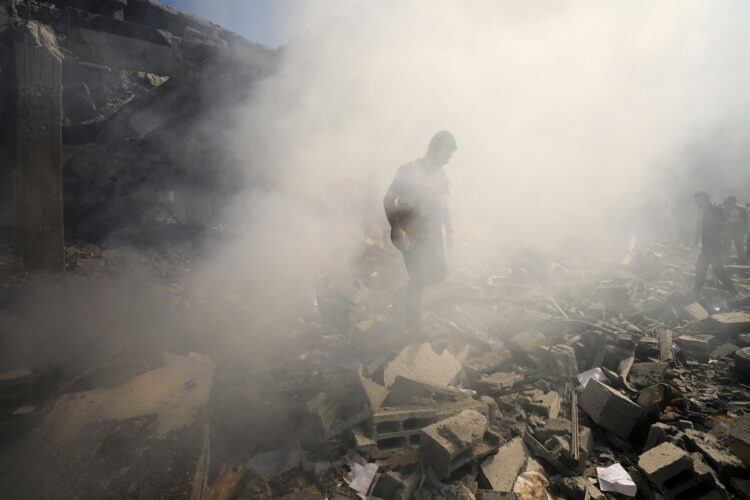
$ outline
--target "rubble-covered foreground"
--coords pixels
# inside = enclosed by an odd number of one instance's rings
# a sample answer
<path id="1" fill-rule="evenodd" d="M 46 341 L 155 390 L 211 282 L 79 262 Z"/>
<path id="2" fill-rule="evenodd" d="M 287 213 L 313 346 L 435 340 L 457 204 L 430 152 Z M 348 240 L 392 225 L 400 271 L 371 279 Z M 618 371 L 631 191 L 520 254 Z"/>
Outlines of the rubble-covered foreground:
<path id="1" fill-rule="evenodd" d="M 648 499 L 750 498 L 750 300 L 731 300 L 709 285 L 699 303 L 685 295 L 692 277 L 691 255 L 685 248 L 657 246 L 635 252 L 623 263 L 600 270 L 539 257 L 494 269 L 462 269 L 425 299 L 424 338 L 408 338 L 400 332 L 403 275 L 396 255 L 379 241 L 369 240 L 355 277 L 343 284 L 324 274 L 310 309 L 289 320 L 258 312 L 237 293 L 219 297 L 186 290 L 180 283 L 179 258 L 160 260 L 167 284 L 140 284 L 183 317 L 202 334 L 157 339 L 149 335 L 133 344 L 101 346 L 99 357 L 51 372 L 32 366 L 0 374 L 2 491 L 7 498 L 208 498 L 212 499 L 343 498 L 589 499 L 634 497 Z M 117 275 L 122 254 L 87 249 L 73 266 L 79 281 Z M 728 266 L 742 294 L 750 293 L 750 267 Z M 201 318 L 209 306 L 222 317 L 208 336 Z M 13 301 L 6 298 L 3 306 L 12 318 Z"/>

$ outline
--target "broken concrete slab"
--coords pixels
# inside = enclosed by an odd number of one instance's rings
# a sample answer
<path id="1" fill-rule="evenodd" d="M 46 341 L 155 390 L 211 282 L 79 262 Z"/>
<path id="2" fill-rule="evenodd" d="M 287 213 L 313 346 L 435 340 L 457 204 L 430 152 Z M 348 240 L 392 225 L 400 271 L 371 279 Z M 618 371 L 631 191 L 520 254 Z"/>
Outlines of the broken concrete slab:
<path id="1" fill-rule="evenodd" d="M 479 379 L 482 375 L 494 373 L 501 370 L 507 366 L 512 362 L 512 356 L 509 350 L 504 350 L 499 352 L 484 352 L 463 362 L 464 371 L 471 382 L 473 382 Z"/>
<path id="2" fill-rule="evenodd" d="M 207 479 L 210 444 L 208 403 L 213 383 L 213 362 L 206 356 L 190 352 L 188 361 L 149 371 L 115 387 L 61 395 L 40 429 L 38 445 L 41 459 L 28 471 L 29 481 L 38 481 L 37 495 L 46 498 L 59 497 L 61 491 L 85 491 L 93 497 L 99 498 L 128 496 L 134 485 L 138 485 L 138 494 L 147 497 L 167 496 L 180 498 L 201 497 L 208 487 Z"/>
<path id="3" fill-rule="evenodd" d="M 529 391 L 525 391 L 520 395 L 519 399 L 523 407 L 528 411 L 536 412 L 549 419 L 556 418 L 559 414 L 561 403 L 561 397 L 556 391 L 550 391 L 546 393 L 540 390 L 537 389 Z"/>
<path id="4" fill-rule="evenodd" d="M 454 401 L 458 399 L 463 399 L 470 398 L 469 394 L 461 391 L 460 390 L 412 379 L 399 375 L 391 386 L 389 394 L 384 403 L 387 406 L 394 406 L 427 400 L 444 401 Z"/>
<path id="5" fill-rule="evenodd" d="M 714 359 L 718 359 L 730 356 L 740 349 L 740 347 L 730 343 L 726 343 L 719 346 L 712 350 L 710 356 Z"/>
<path id="6" fill-rule="evenodd" d="M 490 375 L 483 376 L 475 383 L 475 387 L 479 390 L 497 394 L 503 392 L 511 388 L 518 383 L 524 381 L 524 375 L 519 373 L 497 372 Z"/>
<path id="7" fill-rule="evenodd" d="M 372 384 L 376 384 L 361 376 L 344 385 L 337 390 L 329 393 L 319 393 L 307 401 L 306 406 L 322 436 L 326 439 L 336 436 L 362 422 L 372 415 L 371 398 L 376 402 L 384 395 Z"/>
<path id="8" fill-rule="evenodd" d="M 713 347 L 714 337 L 711 335 L 698 334 L 694 335 L 682 335 L 675 340 L 676 344 L 680 347 L 681 353 L 684 353 L 686 356 L 691 357 L 701 362 L 707 362 L 710 356 L 710 353 Z"/>
<path id="9" fill-rule="evenodd" d="M 730 431 L 727 438 L 727 443 L 732 451 L 742 462 L 746 468 L 750 469 L 750 414 L 745 414 L 736 422 Z"/>
<path id="10" fill-rule="evenodd" d="M 738 350 L 734 354 L 735 366 L 736 370 L 744 376 L 750 378 L 750 347 L 746 347 Z"/>
<path id="11" fill-rule="evenodd" d="M 489 457 L 480 464 L 480 484 L 488 485 L 492 489 L 498 491 L 512 491 L 514 483 L 519 473 L 524 466 L 530 454 L 521 437 L 517 437 L 512 440 L 501 447 L 495 455 Z"/>
<path id="12" fill-rule="evenodd" d="M 442 386 L 447 386 L 451 384 L 461 371 L 462 366 L 459 360 L 446 349 L 440 355 L 434 351 L 428 342 L 411 345 L 406 348 L 393 360 L 385 366 L 384 375 L 385 386 L 389 389 L 399 375 L 409 379 L 421 381 Z"/>
<path id="13" fill-rule="evenodd" d="M 644 415 L 644 409 L 617 391 L 597 380 L 591 379 L 579 398 L 579 405 L 595 423 L 623 439 L 627 439 L 638 421 Z"/>
<path id="14" fill-rule="evenodd" d="M 687 428 L 684 432 L 686 444 L 690 450 L 700 452 L 712 467 L 724 481 L 728 481 L 730 477 L 742 474 L 745 469 L 743 463 L 724 446 L 714 435 Z"/>
<path id="15" fill-rule="evenodd" d="M 688 319 L 693 320 L 703 320 L 708 318 L 709 314 L 706 310 L 699 302 L 694 302 L 688 305 L 687 305 L 682 308 L 682 315 Z"/>
<path id="16" fill-rule="evenodd" d="M 728 312 L 715 314 L 702 322 L 706 330 L 718 334 L 731 335 L 750 332 L 750 313 L 746 312 Z"/>
<path id="17" fill-rule="evenodd" d="M 465 410 L 458 414 L 421 429 L 420 438 L 420 454 L 422 462 L 431 466 L 439 478 L 447 478 L 457 468 L 464 464 L 455 465 L 453 461 L 461 455 L 468 452 L 482 440 L 488 428 L 488 422 L 485 416 L 474 410 Z"/>
<path id="18" fill-rule="evenodd" d="M 693 464 L 692 461 L 686 452 L 670 443 L 663 443 L 639 455 L 638 466 L 643 472 L 653 483 L 659 487 L 669 480 L 677 476 L 684 471 L 691 469 Z"/>

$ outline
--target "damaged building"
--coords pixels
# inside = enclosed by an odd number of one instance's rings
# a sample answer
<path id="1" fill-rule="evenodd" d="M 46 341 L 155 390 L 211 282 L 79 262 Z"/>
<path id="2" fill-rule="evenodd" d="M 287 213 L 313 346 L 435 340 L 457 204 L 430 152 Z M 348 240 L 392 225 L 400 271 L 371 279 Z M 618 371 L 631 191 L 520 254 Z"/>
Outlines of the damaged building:
<path id="1" fill-rule="evenodd" d="M 233 128 L 232 106 L 247 99 L 255 83 L 273 70 L 277 56 L 274 50 L 258 45 L 206 21 L 154 1 L 83 1 L 45 2 L 8 0 L 0 4 L 1 81 L 0 98 L 1 220 L 4 245 L 18 255 L 29 269 L 63 269 L 64 241 L 98 242 L 118 231 L 125 231 L 128 238 L 142 238 L 149 228 L 166 225 L 187 232 L 207 225 L 221 208 L 221 200 L 231 193 L 239 173 L 222 147 L 222 135 Z"/>

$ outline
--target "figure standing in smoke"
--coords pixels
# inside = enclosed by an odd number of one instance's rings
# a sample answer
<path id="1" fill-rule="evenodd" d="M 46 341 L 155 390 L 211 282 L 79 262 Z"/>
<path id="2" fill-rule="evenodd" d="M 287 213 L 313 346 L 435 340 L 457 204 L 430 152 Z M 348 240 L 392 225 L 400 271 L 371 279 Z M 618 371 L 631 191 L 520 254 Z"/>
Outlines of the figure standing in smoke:
<path id="1" fill-rule="evenodd" d="M 731 295 L 737 295 L 737 291 L 723 265 L 723 258 L 726 247 L 727 227 L 724 214 L 721 208 L 711 203 L 709 195 L 705 192 L 698 192 L 694 197 L 696 203 L 703 213 L 699 230 L 702 247 L 702 251 L 697 261 L 694 293 L 697 299 L 705 282 L 707 271 L 710 264 L 713 272 Z M 696 235 L 696 243 L 699 236 Z"/>
<path id="2" fill-rule="evenodd" d="M 409 163 L 400 167 L 384 198 L 384 208 L 391 227 L 391 241 L 402 252 L 409 277 L 406 295 L 406 330 L 409 335 L 420 335 L 421 301 L 424 287 L 442 281 L 447 274 L 445 248 L 451 246 L 453 230 L 448 206 L 449 184 L 444 168 L 457 148 L 454 137 L 448 131 L 439 131 L 432 137 L 425 157 Z"/>
<path id="3" fill-rule="evenodd" d="M 745 235 L 748 225 L 748 214 L 745 208 L 737 204 L 737 199 L 734 195 L 726 198 L 723 206 L 724 214 L 727 221 L 728 228 L 727 251 L 727 258 L 730 258 L 732 243 L 735 246 L 737 253 L 739 263 L 744 263 L 746 258 L 744 241 Z"/>

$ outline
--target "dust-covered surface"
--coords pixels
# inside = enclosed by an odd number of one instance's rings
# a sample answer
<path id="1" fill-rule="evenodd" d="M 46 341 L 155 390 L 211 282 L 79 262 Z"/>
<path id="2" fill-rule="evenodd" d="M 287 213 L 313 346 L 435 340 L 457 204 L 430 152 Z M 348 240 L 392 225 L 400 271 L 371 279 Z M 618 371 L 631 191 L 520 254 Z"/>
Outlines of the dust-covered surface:
<path id="1" fill-rule="evenodd" d="M 739 247 L 721 256 L 740 294 L 727 294 L 713 275 L 700 293 L 693 292 L 697 212 L 691 195 L 706 189 L 718 204 L 728 195 L 748 199 L 747 5 L 741 2 L 589 3 L 414 1 L 310 2 L 298 10 L 278 1 L 276 15 L 253 22 L 306 26 L 278 50 L 259 45 L 203 19 L 152 0 L 0 0 L 0 165 L 0 223 L 0 496 L 11 498 L 178 498 L 205 499 L 346 498 L 720 498 L 748 496 L 750 448 L 750 270 Z M 446 248 L 447 279 L 424 289 L 420 331 L 406 331 L 408 272 L 390 237 L 383 197 L 400 165 L 435 160 L 427 143 L 436 131 L 456 140 L 440 168 L 441 213 L 452 214 L 433 249 Z M 201 7 L 235 14 L 232 26 L 242 25 L 241 9 L 219 0 Z"/>
<path id="2" fill-rule="evenodd" d="M 746 470 L 728 448 L 728 435 L 750 400 L 748 380 L 735 351 L 747 344 L 750 322 L 726 314 L 745 310 L 744 300 L 735 301 L 709 286 L 700 304 L 694 304 L 683 292 L 692 278 L 691 251 L 679 246 L 636 246 L 626 260 L 592 268 L 558 258 L 525 263 L 549 272 L 532 276 L 523 265 L 468 272 L 434 288 L 427 298 L 423 317 L 425 338 L 410 338 L 403 333 L 400 280 L 380 281 L 378 275 L 398 274 L 400 263 L 383 241 L 363 240 L 363 255 L 371 256 L 366 276 L 355 273 L 341 281 L 325 276 L 311 293 L 309 309 L 291 322 L 253 309 L 238 293 L 207 297 L 179 278 L 155 279 L 157 273 L 123 276 L 114 264 L 90 271 L 104 256 L 89 249 L 90 259 L 80 255 L 76 269 L 43 285 L 37 278 L 22 278 L 11 286 L 3 314 L 6 325 L 24 325 L 28 341 L 51 320 L 37 317 L 41 298 L 29 292 L 46 288 L 59 304 L 78 302 L 81 292 L 104 283 L 138 292 L 158 310 L 128 323 L 185 318 L 182 330 L 170 322 L 171 336 L 136 331 L 121 347 L 97 332 L 117 327 L 129 310 L 58 309 L 53 322 L 77 324 L 60 332 L 59 344 L 86 345 L 76 356 L 58 356 L 55 374 L 34 369 L 30 389 L 5 404 L 3 465 L 16 473 L 5 475 L 4 490 L 48 499 L 56 487 L 72 496 L 189 496 L 196 485 L 219 487 L 229 464 L 236 464 L 228 498 L 276 498 L 302 489 L 317 498 L 351 495 L 351 450 L 379 465 L 375 488 L 403 488 L 410 476 L 419 477 L 417 499 L 442 491 L 470 498 L 493 481 L 482 462 L 515 438 L 535 439 L 541 450 L 525 444 L 516 475 L 530 468 L 542 474 L 551 491 L 565 499 L 566 477 L 597 477 L 596 468 L 618 462 L 636 476 L 639 453 L 661 442 L 671 442 L 690 452 L 705 450 L 698 442 L 715 442 L 715 452 L 705 452 L 717 480 L 732 490 L 731 477 L 744 477 Z M 467 462 L 439 477 L 426 470 L 417 440 L 422 428 L 469 407 L 484 414 L 486 433 L 481 443 L 470 442 Z M 570 457 L 571 390 L 580 385 L 574 376 L 597 367 L 638 411 L 637 422 L 623 437 L 586 404 L 586 392 L 579 388 L 580 461 Z M 7 366 L 23 361 L 22 340 L 5 335 Z M 750 285 L 750 275 L 743 266 L 734 266 L 734 279 L 743 294 Z M 658 343 L 668 328 L 674 339 L 664 360 Z M 143 262 L 159 262 L 174 273 L 185 261 L 149 259 L 142 253 Z M 686 340 L 687 336 L 706 340 L 705 359 Z M 251 343 L 248 338 L 260 325 L 266 334 Z M 400 414 L 408 410 L 413 425 L 402 427 Z M 509 489 L 531 479 L 510 477 Z M 200 474 L 203 456 L 208 456 L 206 480 Z M 694 319 L 699 306 L 712 316 Z M 499 373 L 515 374 L 510 380 L 491 376 Z M 714 453 L 729 465 L 711 462 Z M 661 491 L 647 480 L 641 487 Z M 192 332 L 210 328 L 210 337 Z M 322 395 L 327 413 L 319 413 Z M 31 406 L 26 415 L 15 410 Z M 621 411 L 605 417 L 617 420 Z M 736 328 L 721 321 L 738 321 Z"/>

